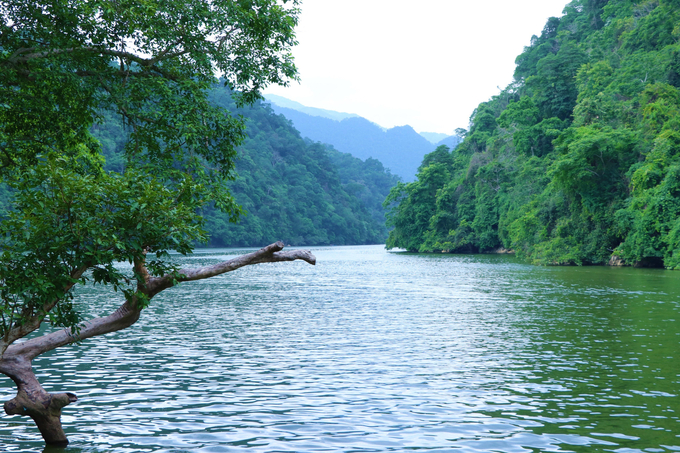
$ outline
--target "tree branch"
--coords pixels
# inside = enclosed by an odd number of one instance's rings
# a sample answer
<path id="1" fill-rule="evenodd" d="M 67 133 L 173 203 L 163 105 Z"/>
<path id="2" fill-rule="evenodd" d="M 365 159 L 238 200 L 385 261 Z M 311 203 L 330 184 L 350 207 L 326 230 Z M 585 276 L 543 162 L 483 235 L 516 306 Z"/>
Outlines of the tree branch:
<path id="1" fill-rule="evenodd" d="M 9 346 L 1 360 L 0 364 L 5 361 L 17 357 L 31 361 L 36 357 L 44 353 L 62 346 L 73 343 L 77 341 L 121 330 L 130 326 L 138 320 L 141 310 L 133 309 L 130 303 L 127 301 L 114 312 L 107 316 L 97 318 L 87 322 L 82 326 L 78 336 L 73 335 L 70 328 L 67 328 L 51 333 L 20 343 Z"/>
<path id="2" fill-rule="evenodd" d="M 155 57 L 147 59 L 133 53 L 105 48 L 93 47 L 78 47 L 48 50 L 26 54 L 26 52 L 36 50 L 35 46 L 34 48 L 23 48 L 18 50 L 9 58 L 4 61 L 0 61 L 0 65 L 9 65 L 16 66 L 21 63 L 25 63 L 34 60 L 64 54 L 83 53 L 87 54 L 106 55 L 135 62 L 148 70 L 156 71 L 163 77 L 175 81 L 179 80 L 177 75 L 164 70 L 156 65 L 159 62 L 188 54 L 192 51 L 188 49 L 171 53 L 167 53 L 167 49 L 163 52 Z M 31 71 L 19 67 L 16 71 L 26 75 L 27 78 L 31 75 Z M 83 74 L 88 75 L 87 70 Z"/>
<path id="3" fill-rule="evenodd" d="M 312 253 L 306 250 L 280 251 L 285 247 L 281 241 L 258 250 L 215 265 L 192 269 L 183 269 L 174 274 L 169 274 L 162 277 L 149 277 L 142 261 L 135 263 L 135 271 L 140 273 L 146 284 L 137 286 L 138 291 L 143 292 L 149 299 L 163 290 L 173 286 L 177 282 L 194 281 L 208 278 L 238 269 L 245 266 L 262 263 L 302 260 L 312 265 L 316 264 L 316 258 Z M 138 320 L 142 310 L 136 299 L 135 295 L 114 312 L 107 316 L 94 319 L 83 324 L 78 335 L 74 336 L 69 328 L 48 334 L 20 343 L 9 346 L 0 360 L 0 368 L 4 360 L 20 359 L 32 361 L 36 357 L 44 353 L 73 342 L 121 330 L 130 326 Z"/>
<path id="4" fill-rule="evenodd" d="M 6 60 L 10 63 L 20 63 L 27 62 L 31 60 L 44 58 L 56 55 L 75 53 L 80 52 L 114 56 L 131 60 L 143 66 L 149 66 L 159 60 L 153 59 L 145 59 L 133 53 L 129 52 L 96 47 L 72 47 L 74 48 L 54 49 L 26 54 L 26 52 L 36 50 L 36 48 L 22 48 L 15 52 L 11 57 Z"/>
<path id="5" fill-rule="evenodd" d="M 25 317 L 27 318 L 26 322 L 14 326 L 8 331 L 0 342 L 0 357 L 3 357 L 4 353 L 11 348 L 11 344 L 18 339 L 23 337 L 38 329 L 47 315 L 63 298 L 54 298 L 45 302 L 35 314 L 26 313 Z M 73 280 L 70 284 L 66 285 L 63 289 L 64 296 L 72 289 L 80 278 L 88 270 L 88 264 L 73 270 L 70 275 Z"/>
<path id="6" fill-rule="evenodd" d="M 316 265 L 316 258 L 312 253 L 306 250 L 295 250 L 287 252 L 280 252 L 284 247 L 283 242 L 279 241 L 254 252 L 236 257 L 236 258 L 210 266 L 190 269 L 182 269 L 173 274 L 168 274 L 162 277 L 151 278 L 148 285 L 149 296 L 152 296 L 165 289 L 174 285 L 175 282 L 195 281 L 212 277 L 249 265 L 264 263 L 269 263 L 286 261 L 303 260 L 312 265 Z"/>

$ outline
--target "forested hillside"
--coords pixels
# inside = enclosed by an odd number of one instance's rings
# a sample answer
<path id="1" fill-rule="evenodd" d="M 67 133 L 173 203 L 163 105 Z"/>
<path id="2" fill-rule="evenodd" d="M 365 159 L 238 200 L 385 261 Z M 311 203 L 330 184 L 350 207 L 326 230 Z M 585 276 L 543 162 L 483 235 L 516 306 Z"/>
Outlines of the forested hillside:
<path id="1" fill-rule="evenodd" d="M 212 237 L 211 245 L 219 246 L 240 245 L 260 245 L 279 240 L 295 245 L 354 244 L 382 243 L 387 235 L 383 209 L 380 202 L 398 180 L 396 176 L 389 174 L 379 162 L 371 159 L 364 161 L 339 152 L 326 145 L 303 140 L 300 135 L 283 116 L 275 114 L 267 104 L 258 103 L 252 107 L 237 109 L 230 97 L 225 92 L 215 92 L 213 98 L 216 103 L 247 118 L 247 137 L 240 149 L 236 168 L 239 176 L 230 186 L 239 204 L 248 212 L 237 224 L 229 223 L 227 216 L 217 211 L 206 212 L 207 225 Z"/>
<path id="2" fill-rule="evenodd" d="M 230 183 L 232 193 L 245 212 L 236 223 L 229 222 L 229 216 L 215 209 L 205 210 L 206 228 L 210 234 L 210 246 L 262 246 L 278 240 L 294 245 L 358 244 L 383 243 L 387 235 L 382 201 L 399 179 L 385 170 L 379 162 L 373 159 L 364 161 L 339 152 L 329 146 L 302 139 L 300 135 L 284 117 L 274 113 L 268 105 L 258 102 L 254 106 L 238 109 L 229 94 L 223 90 L 214 90 L 210 100 L 235 114 L 247 117 L 245 142 L 239 147 L 236 168 L 239 177 Z M 125 164 L 122 152 L 126 132 L 118 119 L 109 116 L 103 124 L 96 126 L 95 135 L 102 143 L 108 169 L 121 170 Z"/>
<path id="3" fill-rule="evenodd" d="M 388 238 L 388 247 L 401 247 L 415 251 L 484 252 L 504 247 L 539 264 L 624 264 L 680 268 L 680 0 L 626 1 L 584 0 L 568 3 L 561 18 L 550 18 L 544 29 L 516 59 L 515 82 L 473 112 L 466 139 L 453 153 L 443 146 L 423 159 L 416 182 L 396 185 L 386 202 L 392 207 L 389 223 L 395 227 Z"/>

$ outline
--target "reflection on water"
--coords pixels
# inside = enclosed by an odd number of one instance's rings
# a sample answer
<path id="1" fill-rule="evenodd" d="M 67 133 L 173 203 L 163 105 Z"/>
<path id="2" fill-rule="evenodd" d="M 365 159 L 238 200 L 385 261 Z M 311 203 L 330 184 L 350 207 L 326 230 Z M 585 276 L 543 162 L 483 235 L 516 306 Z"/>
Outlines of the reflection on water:
<path id="1" fill-rule="evenodd" d="M 79 394 L 79 402 L 64 409 L 63 421 L 72 444 L 65 452 L 313 452 L 363 452 L 415 450 L 477 452 L 651 452 L 680 451 L 680 274 L 671 271 L 622 268 L 544 268 L 525 265 L 508 256 L 425 256 L 385 252 L 381 246 L 316 248 L 318 264 L 286 263 L 255 266 L 206 281 L 184 284 L 159 295 L 137 325 L 128 330 L 55 351 L 35 362 L 41 380 L 50 391 L 68 390 Z M 35 427 L 20 417 L 2 417 L 0 443 L 6 451 L 42 451 L 42 443 Z M 92 315 L 100 315 L 119 303 L 118 295 L 85 288 L 79 300 Z M 224 259 L 232 250 L 210 251 L 184 260 L 197 265 Z M 4 378 L 0 392 L 4 401 L 14 396 L 10 380 Z"/>

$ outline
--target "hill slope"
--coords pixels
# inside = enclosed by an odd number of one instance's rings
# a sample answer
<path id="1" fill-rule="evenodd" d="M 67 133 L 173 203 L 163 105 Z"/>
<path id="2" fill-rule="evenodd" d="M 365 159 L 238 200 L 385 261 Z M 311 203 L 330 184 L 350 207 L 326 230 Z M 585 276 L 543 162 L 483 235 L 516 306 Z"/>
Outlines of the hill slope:
<path id="1" fill-rule="evenodd" d="M 515 82 L 474 111 L 472 125 L 463 144 L 452 153 L 441 147 L 424 159 L 416 182 L 395 186 L 388 200 L 392 207 L 389 246 L 424 251 L 490 251 L 504 246 L 539 264 L 626 264 L 680 268 L 680 43 L 680 0 L 627 1 L 575 1 L 566 6 L 563 17 L 549 19 L 540 37 L 536 35 L 516 61 Z"/>
<path id="2" fill-rule="evenodd" d="M 396 127 L 385 131 L 379 126 L 361 117 L 352 117 L 337 121 L 327 118 L 309 115 L 293 109 L 272 105 L 273 110 L 291 120 L 294 126 L 303 136 L 315 141 L 332 144 L 339 151 L 348 153 L 363 160 L 370 158 L 377 159 L 394 174 L 399 176 L 406 181 L 414 180 L 417 169 L 425 154 L 430 152 L 436 147 L 409 126 Z"/>
<path id="3" fill-rule="evenodd" d="M 385 170 L 380 162 L 370 159 L 364 161 L 335 150 L 331 146 L 304 140 L 283 116 L 275 114 L 267 104 L 257 103 L 251 107 L 238 109 L 227 92 L 216 89 L 211 95 L 211 100 L 234 114 L 243 115 L 246 119 L 246 139 L 239 148 L 236 169 L 239 177 L 228 184 L 233 194 L 246 213 L 237 223 L 231 223 L 228 216 L 214 209 L 207 209 L 204 213 L 211 246 L 261 246 L 279 240 L 291 245 L 364 244 L 384 242 L 387 236 L 382 201 L 399 179 Z M 105 123 L 96 127 L 94 134 L 101 141 L 109 170 L 121 170 L 125 163 L 121 150 L 125 140 L 125 132 L 119 120 L 110 116 Z"/>
<path id="4" fill-rule="evenodd" d="M 238 202 L 248 213 L 236 225 L 229 223 L 226 216 L 216 211 L 206 213 L 207 224 L 212 236 L 211 246 L 244 246 L 265 244 L 280 239 L 291 245 L 362 244 L 383 242 L 387 234 L 384 224 L 384 215 L 379 200 L 388 193 L 396 178 L 386 172 L 380 163 L 373 160 L 364 162 L 339 152 L 326 145 L 303 140 L 288 120 L 272 111 L 267 104 L 258 103 L 251 107 L 237 109 L 227 94 L 216 93 L 213 100 L 231 111 L 247 118 L 247 137 L 240 149 L 236 168 L 240 178 L 229 185 Z M 339 162 L 343 162 L 343 168 L 339 170 Z"/>
<path id="5" fill-rule="evenodd" d="M 442 133 L 428 132 L 422 132 L 422 130 L 419 134 L 428 140 L 430 143 L 437 144 L 443 140 L 452 137 Z"/>

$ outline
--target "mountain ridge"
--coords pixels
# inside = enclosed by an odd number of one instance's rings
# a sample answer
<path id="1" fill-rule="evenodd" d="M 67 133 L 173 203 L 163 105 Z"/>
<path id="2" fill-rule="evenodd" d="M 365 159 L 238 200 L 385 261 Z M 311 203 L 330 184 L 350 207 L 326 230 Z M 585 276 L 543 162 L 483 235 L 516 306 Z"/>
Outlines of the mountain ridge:
<path id="1" fill-rule="evenodd" d="M 394 174 L 408 182 L 413 181 L 424 156 L 434 150 L 440 143 L 434 144 L 417 132 L 409 125 L 401 126 L 385 129 L 367 119 L 360 116 L 350 116 L 337 120 L 326 116 L 312 115 L 293 108 L 281 106 L 271 99 L 272 95 L 266 95 L 273 111 L 286 117 L 303 136 L 317 142 L 328 143 L 338 150 L 364 160 L 371 158 L 377 159 Z M 448 141 L 447 146 L 454 148 L 461 139 L 455 135 L 444 139 Z M 290 105 L 301 104 L 291 101 Z M 277 96 L 276 99 L 286 99 Z"/>
<path id="2" fill-rule="evenodd" d="M 316 116 L 330 119 L 340 121 L 346 118 L 355 117 L 359 117 L 359 115 L 352 113 L 341 112 L 313 107 L 306 106 L 300 103 L 281 96 L 271 94 L 267 94 L 265 97 L 265 101 L 283 108 L 288 108 L 302 112 L 312 116 Z"/>
<path id="3" fill-rule="evenodd" d="M 540 265 L 595 265 L 680 268 L 680 27 L 680 3 L 676 0 L 657 0 L 645 2 L 599 0 L 568 3 L 561 17 L 549 18 L 540 36 L 534 36 L 515 61 L 514 82 L 475 109 L 464 141 L 453 153 L 441 148 L 425 158 L 416 182 L 396 185 L 387 200 L 392 205 L 387 224 L 393 227 L 386 245 L 421 252 L 489 252 L 505 249 Z"/>
<path id="4" fill-rule="evenodd" d="M 398 183 L 398 178 L 386 171 L 378 160 L 362 160 L 336 150 L 332 146 L 303 139 L 286 118 L 274 113 L 268 105 L 259 101 L 251 105 L 238 107 L 229 91 L 217 87 L 208 94 L 212 103 L 220 107 L 233 116 L 241 116 L 245 122 L 245 135 L 243 143 L 237 148 L 238 157 L 235 162 L 237 178 L 227 183 L 232 195 L 246 213 L 234 224 L 230 214 L 221 212 L 212 206 L 205 207 L 202 212 L 210 239 L 207 245 L 211 247 L 258 247 L 280 240 L 295 246 L 324 245 L 374 244 L 384 242 L 388 232 L 385 226 L 385 212 L 382 203 L 392 187 Z M 126 165 L 124 149 L 128 134 L 120 117 L 111 112 L 103 112 L 104 120 L 93 127 L 92 134 L 101 144 L 107 171 L 123 171 Z M 11 208 L 11 194 L 0 184 L 0 213 Z"/>

